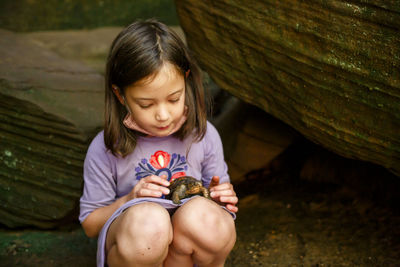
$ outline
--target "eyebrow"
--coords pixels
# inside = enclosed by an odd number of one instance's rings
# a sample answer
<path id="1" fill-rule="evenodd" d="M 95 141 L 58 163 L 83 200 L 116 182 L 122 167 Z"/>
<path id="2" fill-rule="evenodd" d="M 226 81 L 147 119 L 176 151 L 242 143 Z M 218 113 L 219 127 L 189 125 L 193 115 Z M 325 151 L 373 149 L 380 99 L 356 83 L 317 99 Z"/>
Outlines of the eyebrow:
<path id="1" fill-rule="evenodd" d="M 183 92 L 184 89 L 182 88 L 180 89 L 179 89 L 176 91 L 168 95 L 168 97 L 170 97 L 176 94 Z M 139 99 L 139 101 L 142 100 L 153 100 L 153 98 L 134 98 L 134 100 L 138 101 Z"/>

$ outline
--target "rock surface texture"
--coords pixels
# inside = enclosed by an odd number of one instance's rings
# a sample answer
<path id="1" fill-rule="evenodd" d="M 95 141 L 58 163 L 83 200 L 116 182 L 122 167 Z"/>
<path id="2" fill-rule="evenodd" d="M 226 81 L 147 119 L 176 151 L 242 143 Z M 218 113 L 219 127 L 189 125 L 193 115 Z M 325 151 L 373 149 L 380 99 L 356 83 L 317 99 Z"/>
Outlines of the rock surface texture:
<path id="1" fill-rule="evenodd" d="M 24 36 L 0 29 L 0 201 L 0 223 L 9 227 L 32 226 L 47 228 L 55 226 L 77 211 L 79 198 L 82 192 L 82 166 L 88 143 L 102 126 L 103 116 L 103 79 L 100 74 L 80 63 L 64 59 L 52 52 L 39 46 Z"/>
<path id="2" fill-rule="evenodd" d="M 400 4 L 396 1 L 311 1 L 250 1 L 226 0 L 210 1 L 181 0 L 175 1 L 181 25 L 186 35 L 187 43 L 204 69 L 218 85 L 240 98 L 259 107 L 293 127 L 311 140 L 342 156 L 368 161 L 384 166 L 400 177 Z"/>

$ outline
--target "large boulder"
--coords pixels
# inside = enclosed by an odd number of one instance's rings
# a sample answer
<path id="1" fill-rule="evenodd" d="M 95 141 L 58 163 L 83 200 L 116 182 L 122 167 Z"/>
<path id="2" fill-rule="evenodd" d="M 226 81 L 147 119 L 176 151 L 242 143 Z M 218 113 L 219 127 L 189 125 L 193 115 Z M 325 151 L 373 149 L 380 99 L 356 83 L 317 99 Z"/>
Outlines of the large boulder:
<path id="1" fill-rule="evenodd" d="M 369 1 L 365 3 L 350 1 L 274 1 L 270 0 L 230 1 L 225 0 L 211 1 L 175 0 L 181 25 L 186 35 L 188 44 L 203 68 L 218 85 L 240 98 L 259 107 L 293 127 L 311 140 L 343 156 L 373 162 L 390 169 L 394 173 L 400 176 L 400 5 L 395 1 Z"/>
<path id="2" fill-rule="evenodd" d="M 102 127 L 104 100 L 103 77 L 92 69 L 76 61 L 67 60 L 52 52 L 39 46 L 25 36 L 7 31 L 0 30 L 0 181 L 0 223 L 9 227 L 32 226 L 47 228 L 56 226 L 65 220 L 76 218 L 78 204 L 82 189 L 82 166 L 88 144 L 93 137 Z"/>

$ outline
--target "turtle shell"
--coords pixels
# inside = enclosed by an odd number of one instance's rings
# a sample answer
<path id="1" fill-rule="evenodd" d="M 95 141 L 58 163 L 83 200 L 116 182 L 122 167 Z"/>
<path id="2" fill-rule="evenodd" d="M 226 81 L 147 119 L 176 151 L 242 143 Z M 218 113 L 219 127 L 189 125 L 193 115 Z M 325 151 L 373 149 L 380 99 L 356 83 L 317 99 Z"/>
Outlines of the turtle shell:
<path id="1" fill-rule="evenodd" d="M 168 199 L 172 199 L 175 204 L 179 204 L 181 199 L 189 197 L 195 195 L 202 195 L 207 198 L 210 198 L 208 189 L 204 187 L 200 181 L 190 176 L 183 176 L 185 177 L 180 177 L 173 180 L 168 188 L 170 189 L 170 193 L 165 197 Z"/>
<path id="2" fill-rule="evenodd" d="M 185 176 L 181 177 L 174 179 L 168 188 L 171 190 L 169 191 L 174 191 L 177 187 L 183 184 L 184 184 L 189 187 L 196 186 L 202 186 L 202 185 L 201 181 L 198 180 L 193 177 L 189 176 Z"/>

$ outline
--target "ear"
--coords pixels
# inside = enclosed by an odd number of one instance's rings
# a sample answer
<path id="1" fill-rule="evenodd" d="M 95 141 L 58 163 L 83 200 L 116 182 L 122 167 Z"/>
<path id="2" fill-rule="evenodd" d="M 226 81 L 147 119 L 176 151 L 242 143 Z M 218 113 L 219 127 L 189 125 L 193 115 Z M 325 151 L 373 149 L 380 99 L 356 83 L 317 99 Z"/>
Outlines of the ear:
<path id="1" fill-rule="evenodd" d="M 120 90 L 117 85 L 112 84 L 112 87 L 111 85 L 114 94 L 115 94 L 119 101 L 122 105 L 125 105 L 125 102 L 123 97 L 120 92 Z"/>

